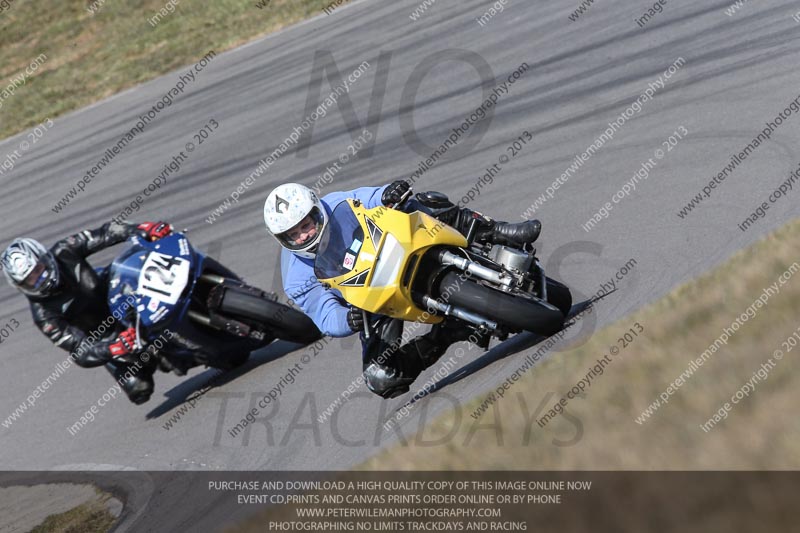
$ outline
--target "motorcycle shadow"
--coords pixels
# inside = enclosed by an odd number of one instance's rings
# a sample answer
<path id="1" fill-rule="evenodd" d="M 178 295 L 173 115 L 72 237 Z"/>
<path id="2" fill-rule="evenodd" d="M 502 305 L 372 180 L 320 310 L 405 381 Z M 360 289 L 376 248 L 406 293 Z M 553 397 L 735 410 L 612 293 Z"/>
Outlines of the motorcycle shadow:
<path id="1" fill-rule="evenodd" d="M 532 347 L 544 341 L 550 337 L 528 332 L 522 332 L 495 346 L 484 354 L 473 361 L 453 371 L 446 376 L 414 394 L 406 403 L 396 409 L 398 410 L 410 406 L 425 397 L 459 381 L 498 361 Z M 564 327 L 553 335 L 556 335 L 575 324 L 574 317 L 588 309 L 598 299 L 591 299 L 573 305 L 565 321 Z"/>
<path id="2" fill-rule="evenodd" d="M 149 420 L 159 418 L 185 403 L 196 400 L 208 392 L 232 381 L 258 367 L 277 360 L 301 348 L 306 345 L 282 340 L 276 340 L 270 344 L 253 352 L 245 363 L 233 369 L 225 370 L 214 368 L 208 368 L 203 372 L 186 379 L 172 388 L 164 392 L 167 399 L 146 414 L 145 418 Z M 158 386 L 158 374 L 154 378 Z"/>

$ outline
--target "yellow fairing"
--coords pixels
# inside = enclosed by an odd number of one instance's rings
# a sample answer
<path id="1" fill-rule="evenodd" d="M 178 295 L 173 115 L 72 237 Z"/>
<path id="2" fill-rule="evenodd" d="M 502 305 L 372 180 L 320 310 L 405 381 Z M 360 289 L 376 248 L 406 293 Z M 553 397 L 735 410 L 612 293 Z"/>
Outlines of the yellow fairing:
<path id="1" fill-rule="evenodd" d="M 363 230 L 365 238 L 351 271 L 341 276 L 319 280 L 339 290 L 347 302 L 370 313 L 380 314 L 409 321 L 418 321 L 431 324 L 442 321 L 441 317 L 431 315 L 413 303 L 410 288 L 419 268 L 421 255 L 433 245 L 467 246 L 466 238 L 453 228 L 420 211 L 409 214 L 384 207 L 367 209 L 359 202 L 347 201 Z M 363 272 L 369 270 L 364 280 Z M 412 270 L 407 274 L 409 266 Z"/>

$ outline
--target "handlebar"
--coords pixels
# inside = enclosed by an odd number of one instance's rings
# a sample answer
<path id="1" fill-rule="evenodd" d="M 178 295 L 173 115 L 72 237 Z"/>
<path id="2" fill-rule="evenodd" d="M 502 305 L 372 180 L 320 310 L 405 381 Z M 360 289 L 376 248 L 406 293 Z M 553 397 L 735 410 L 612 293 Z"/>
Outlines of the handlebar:
<path id="1" fill-rule="evenodd" d="M 413 189 L 409 188 L 407 192 L 402 195 L 400 201 L 390 206 L 388 206 L 392 209 L 397 209 L 399 205 L 400 206 L 406 203 L 410 197 L 413 193 Z"/>

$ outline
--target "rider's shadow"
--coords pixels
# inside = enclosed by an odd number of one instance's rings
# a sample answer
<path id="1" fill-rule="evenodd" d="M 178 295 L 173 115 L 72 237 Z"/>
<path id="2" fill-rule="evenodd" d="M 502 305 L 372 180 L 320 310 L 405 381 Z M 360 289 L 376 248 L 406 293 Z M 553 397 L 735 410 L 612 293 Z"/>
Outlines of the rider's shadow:
<path id="1" fill-rule="evenodd" d="M 410 406 L 425 397 L 465 378 L 498 361 L 534 346 L 547 339 L 548 337 L 529 332 L 522 332 L 492 348 L 487 352 L 475 360 L 455 370 L 441 379 L 431 384 L 431 386 L 414 394 L 406 403 L 396 409 L 398 410 Z M 592 305 L 597 299 L 592 299 L 573 305 L 567 318 L 567 322 L 561 332 L 576 323 L 570 319 L 582 312 Z"/>
<path id="2" fill-rule="evenodd" d="M 266 364 L 281 358 L 286 355 L 301 348 L 306 345 L 278 340 L 265 347 L 252 352 L 246 363 L 231 370 L 222 370 L 214 368 L 209 368 L 201 373 L 186 379 L 163 394 L 167 399 L 157 406 L 146 415 L 146 419 L 158 418 L 185 403 L 193 399 L 201 397 L 207 392 L 230 382 L 259 366 Z M 158 375 L 153 377 L 158 381 Z"/>

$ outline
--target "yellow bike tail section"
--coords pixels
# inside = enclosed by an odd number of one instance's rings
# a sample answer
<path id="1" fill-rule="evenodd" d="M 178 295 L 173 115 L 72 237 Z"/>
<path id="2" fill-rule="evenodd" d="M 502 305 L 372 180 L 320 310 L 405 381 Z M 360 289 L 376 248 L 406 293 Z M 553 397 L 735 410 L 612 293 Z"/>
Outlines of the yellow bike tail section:
<path id="1" fill-rule="evenodd" d="M 329 232 L 320 247 L 315 264 L 315 271 L 319 280 L 339 290 L 347 302 L 370 313 L 382 314 L 407 321 L 418 321 L 431 324 L 440 322 L 443 318 L 427 314 L 412 301 L 410 289 L 417 273 L 422 255 L 432 246 L 443 245 L 467 247 L 466 238 L 453 228 L 422 212 L 407 213 L 384 207 L 367 209 L 360 202 L 349 199 L 336 206 L 327 230 Z"/>

